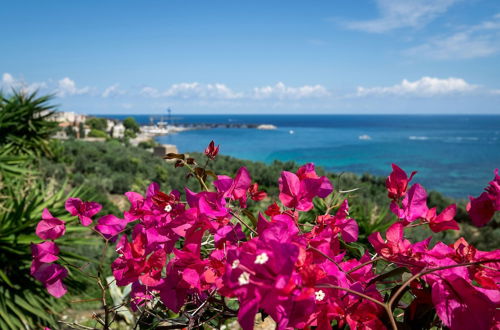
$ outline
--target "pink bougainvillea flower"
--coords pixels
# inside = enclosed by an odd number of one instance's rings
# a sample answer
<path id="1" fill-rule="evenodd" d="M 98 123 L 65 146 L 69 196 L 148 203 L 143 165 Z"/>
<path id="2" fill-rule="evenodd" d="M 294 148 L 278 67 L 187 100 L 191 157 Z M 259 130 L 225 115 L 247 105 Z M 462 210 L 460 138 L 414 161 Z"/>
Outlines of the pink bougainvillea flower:
<path id="1" fill-rule="evenodd" d="M 207 216 L 212 217 L 224 217 L 228 215 L 228 209 L 224 206 L 226 205 L 226 201 L 222 195 L 218 193 L 214 192 L 205 192 L 195 193 L 185 187 L 186 193 L 186 198 L 188 203 L 191 208 L 198 208 L 199 212 Z"/>
<path id="2" fill-rule="evenodd" d="M 327 177 L 318 177 L 314 171 L 314 164 L 308 164 L 298 169 L 300 177 L 296 174 L 287 171 L 283 171 L 278 182 L 280 191 L 279 198 L 284 205 L 289 208 L 294 208 L 300 211 L 310 211 L 313 207 L 312 199 L 317 196 L 324 199 L 327 196 L 333 191 L 333 187 Z"/>
<path id="3" fill-rule="evenodd" d="M 150 286 L 154 286 L 158 284 L 161 278 L 161 273 L 166 263 L 166 253 L 164 249 L 158 249 L 151 254 L 147 259 L 144 266 L 143 274 L 138 277 L 144 285 Z"/>
<path id="4" fill-rule="evenodd" d="M 483 192 L 480 196 L 476 198 L 470 197 L 470 201 L 467 206 L 467 211 L 471 219 L 473 224 L 478 227 L 481 227 L 485 225 L 492 219 L 494 214 L 496 211 L 495 206 L 490 196 L 487 192 Z"/>
<path id="5" fill-rule="evenodd" d="M 492 219 L 495 212 L 500 210 L 500 178 L 498 169 L 496 169 L 494 179 L 490 182 L 488 187 L 485 190 L 478 198 L 470 197 L 470 201 L 467 206 L 467 210 L 471 218 L 474 225 L 480 227 L 485 225 Z"/>
<path id="6" fill-rule="evenodd" d="M 386 241 L 383 240 L 379 232 L 373 233 L 367 238 L 377 252 L 378 253 L 389 260 L 395 261 L 396 260 L 405 259 L 411 255 L 411 250 L 412 246 L 410 241 L 404 238 L 404 225 L 400 222 L 396 222 L 387 229 L 386 234 Z"/>
<path id="7" fill-rule="evenodd" d="M 213 160 L 214 160 L 217 155 L 219 151 L 219 146 L 218 144 L 216 148 L 215 145 L 215 144 L 213 140 L 212 140 L 207 147 L 204 152 L 207 157 Z"/>
<path id="8" fill-rule="evenodd" d="M 308 179 L 319 180 L 321 184 L 318 190 L 317 195 L 318 197 L 323 198 L 327 197 L 333 190 L 333 186 L 326 176 L 322 176 L 324 177 L 319 177 L 315 171 L 315 165 L 312 163 L 307 163 L 299 168 L 296 174 L 302 182 Z"/>
<path id="9" fill-rule="evenodd" d="M 498 322 L 498 306 L 500 302 L 500 295 L 498 290 L 487 290 L 478 288 L 459 276 L 451 274 L 432 284 L 432 299 L 437 313 L 443 324 L 451 329 L 463 330 L 476 329 L 493 329 L 500 325 Z"/>
<path id="10" fill-rule="evenodd" d="M 246 207 L 247 193 L 250 187 L 251 183 L 251 178 L 249 173 L 246 167 L 242 167 L 238 170 L 234 180 L 230 177 L 221 175 L 213 183 L 216 188 L 218 192 L 222 193 L 224 197 L 239 201 L 241 207 Z"/>
<path id="11" fill-rule="evenodd" d="M 163 213 L 164 212 L 176 215 L 184 211 L 184 204 L 179 203 L 180 201 L 180 192 L 176 190 L 172 191 L 168 194 L 158 190 L 151 198 L 153 205 Z"/>
<path id="12" fill-rule="evenodd" d="M 285 329 L 289 322 L 290 316 L 289 312 L 291 295 L 295 286 L 292 280 L 292 275 L 299 252 L 297 245 L 290 243 L 283 243 L 273 240 L 269 240 L 265 244 L 257 238 L 242 244 L 240 248 L 229 250 L 227 260 L 225 273 L 223 277 L 224 288 L 221 290 L 231 296 L 237 297 L 240 303 L 238 318 L 241 327 L 245 330 L 252 329 L 257 311 L 261 307 L 277 321 L 280 329 Z"/>
<path id="13" fill-rule="evenodd" d="M 53 217 L 49 210 L 45 208 L 42 213 L 42 220 L 38 224 L 36 228 L 36 232 L 37 236 L 44 240 L 54 240 L 60 237 L 65 233 L 66 229 L 64 221 L 57 218 Z"/>
<path id="14" fill-rule="evenodd" d="M 348 201 L 346 198 L 341 205 L 334 216 L 328 215 L 324 215 L 318 216 L 316 220 L 319 225 L 313 228 L 313 232 L 317 233 L 327 226 L 331 227 L 333 231 L 333 234 L 340 234 L 345 242 L 349 243 L 357 241 L 359 232 L 359 228 L 357 222 L 353 219 L 348 218 L 349 212 L 348 213 L 349 208 Z"/>
<path id="15" fill-rule="evenodd" d="M 281 210 L 279 206 L 275 201 L 273 204 L 269 205 L 267 209 L 266 209 L 264 213 L 268 216 L 271 217 L 275 215 L 281 214 Z"/>
<path id="16" fill-rule="evenodd" d="M 402 202 L 402 208 L 399 207 L 397 203 L 393 201 L 390 206 L 391 211 L 394 213 L 407 224 L 416 220 L 420 218 L 424 218 L 427 214 L 428 210 L 427 203 L 427 194 L 424 188 L 419 184 L 414 184 L 409 190 Z"/>
<path id="17" fill-rule="evenodd" d="M 267 197 L 267 193 L 263 191 L 260 191 L 258 190 L 259 188 L 257 183 L 253 183 L 248 190 L 249 193 L 252 200 L 256 201 L 260 201 L 266 198 Z"/>
<path id="18" fill-rule="evenodd" d="M 130 209 L 128 211 L 124 212 L 124 218 L 129 222 L 136 220 L 140 218 L 143 218 L 146 212 L 147 212 L 145 208 L 145 201 L 144 197 L 140 194 L 135 192 L 126 192 L 125 195 L 128 199 L 131 205 L 130 204 Z"/>
<path id="19" fill-rule="evenodd" d="M 67 291 L 67 290 L 62 281 L 68 274 L 68 271 L 62 266 L 58 264 L 50 263 L 41 263 L 35 260 L 34 261 L 35 266 L 32 266 L 32 275 L 39 281 L 43 283 L 49 293 L 50 294 L 55 297 L 58 298 L 62 297 Z"/>
<path id="20" fill-rule="evenodd" d="M 153 290 L 149 289 L 147 286 L 143 285 L 138 281 L 137 281 L 132 284 L 132 286 L 130 294 L 130 306 L 133 311 L 137 311 L 138 307 L 142 306 L 151 301 L 154 299 Z"/>
<path id="21" fill-rule="evenodd" d="M 402 197 L 406 194 L 408 183 L 412 180 L 413 176 L 417 173 L 416 171 L 412 172 L 409 179 L 405 171 L 404 172 L 401 168 L 394 164 L 392 164 L 393 170 L 389 176 L 386 180 L 386 187 L 388 191 L 388 197 L 394 200 L 396 200 Z"/>
<path id="22" fill-rule="evenodd" d="M 226 242 L 236 243 L 245 239 L 246 237 L 241 228 L 241 226 L 239 223 L 235 225 L 227 225 L 220 228 L 217 231 L 214 235 L 214 243 L 217 248 L 222 248 Z"/>
<path id="23" fill-rule="evenodd" d="M 446 208 L 438 215 L 436 215 L 436 208 L 432 208 L 428 210 L 427 214 L 423 220 L 428 223 L 431 230 L 436 233 L 446 230 L 460 230 L 458 223 L 454 219 L 456 212 L 456 204 L 452 204 Z"/>
<path id="24" fill-rule="evenodd" d="M 123 235 L 117 244 L 116 250 L 120 255 L 111 265 L 112 271 L 118 285 L 123 286 L 133 282 L 139 280 L 144 284 L 149 286 L 153 286 L 158 284 L 161 278 L 161 274 L 166 262 L 167 248 L 172 249 L 167 243 L 158 243 L 159 239 L 155 239 L 153 235 L 149 235 L 148 229 L 138 223 L 134 228 L 132 235 L 132 242 L 128 241 L 126 235 Z"/>
<path id="25" fill-rule="evenodd" d="M 125 229 L 126 225 L 127 225 L 127 221 L 119 218 L 111 214 L 102 217 L 97 221 L 97 225 L 95 227 L 96 230 L 103 235 L 103 237 L 107 239 L 111 239 Z"/>
<path id="26" fill-rule="evenodd" d="M 46 241 L 38 244 L 31 244 L 31 248 L 33 259 L 43 263 L 50 263 L 58 260 L 59 248 L 54 242 L 50 241 Z"/>
<path id="27" fill-rule="evenodd" d="M 293 239 L 299 232 L 296 222 L 292 215 L 288 214 L 279 214 L 272 217 L 271 222 L 267 221 L 260 213 L 258 217 L 257 230 L 262 241 L 268 241 L 291 242 Z"/>
<path id="28" fill-rule="evenodd" d="M 99 203 L 93 202 L 84 202 L 77 198 L 70 198 L 66 201 L 65 206 L 66 210 L 73 216 L 78 216 L 83 226 L 89 226 L 92 222 L 91 216 L 92 217 L 100 211 L 102 207 Z"/>

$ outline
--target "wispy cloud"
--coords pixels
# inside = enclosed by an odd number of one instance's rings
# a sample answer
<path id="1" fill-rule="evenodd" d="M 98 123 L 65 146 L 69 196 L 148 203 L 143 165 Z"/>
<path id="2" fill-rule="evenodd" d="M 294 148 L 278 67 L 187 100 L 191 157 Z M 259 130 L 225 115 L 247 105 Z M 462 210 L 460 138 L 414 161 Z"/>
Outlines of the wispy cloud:
<path id="1" fill-rule="evenodd" d="M 382 33 L 396 29 L 408 27 L 415 28 L 419 28 L 424 26 L 440 15 L 446 12 L 449 8 L 461 0 L 422 0 L 418 1 L 412 0 L 377 0 L 377 5 L 380 15 L 378 18 L 368 20 L 343 22 L 342 24 L 345 28 L 373 33 Z"/>
<path id="2" fill-rule="evenodd" d="M 235 92 L 225 85 L 220 83 L 208 84 L 203 84 L 196 82 L 189 83 L 179 83 L 171 85 L 168 89 L 162 91 L 156 88 L 148 86 L 141 89 L 140 94 L 144 96 L 155 97 L 164 97 L 186 99 L 192 98 L 213 99 L 234 99 L 241 98 L 243 94 Z"/>
<path id="3" fill-rule="evenodd" d="M 422 44 L 404 51 L 404 54 L 416 57 L 422 57 L 439 60 L 458 59 L 467 59 L 491 56 L 500 52 L 500 14 L 497 14 L 491 19 L 472 26 L 461 27 L 458 31 L 448 34 L 435 37 Z"/>
<path id="4" fill-rule="evenodd" d="M 156 88 L 149 86 L 143 87 L 140 92 L 141 95 L 149 97 L 158 98 L 197 99 L 227 100 L 244 99 L 252 99 L 256 100 L 267 99 L 290 99 L 295 100 L 307 98 L 315 98 L 329 96 L 330 92 L 324 87 L 320 85 L 306 85 L 298 87 L 293 87 L 287 86 L 283 83 L 279 82 L 275 85 L 256 87 L 250 92 L 237 92 L 227 86 L 228 85 L 218 83 L 210 84 L 202 84 L 195 82 L 190 83 L 180 83 L 171 85 L 168 89 L 162 91 Z"/>
<path id="5" fill-rule="evenodd" d="M 90 87 L 88 87 L 78 88 L 74 80 L 71 79 L 67 77 L 64 78 L 58 81 L 58 85 L 56 90 L 54 91 L 56 92 L 58 96 L 62 97 L 76 95 L 80 95 L 87 94 L 91 91 Z"/>
<path id="6" fill-rule="evenodd" d="M 358 87 L 356 95 L 361 97 L 374 95 L 375 96 L 387 95 L 392 96 L 408 96 L 427 97 L 471 92 L 479 87 L 475 85 L 467 83 L 464 79 L 451 77 L 451 78 L 444 79 L 429 77 L 422 77 L 421 79 L 414 81 L 409 81 L 405 79 L 400 83 L 392 86 L 372 87 Z"/>
<path id="7" fill-rule="evenodd" d="M 89 87 L 78 88 L 74 80 L 73 80 L 68 77 L 64 77 L 56 82 L 50 79 L 46 81 L 39 82 L 27 83 L 24 79 L 16 78 L 9 73 L 3 73 L 0 85 L 0 88 L 7 91 L 16 90 L 26 93 L 31 93 L 36 91 L 40 91 L 44 93 L 53 93 L 60 97 L 89 94 L 94 90 Z"/>
<path id="8" fill-rule="evenodd" d="M 22 79 L 17 79 L 13 77 L 10 73 L 3 73 L 2 80 L 0 85 L 0 89 L 10 92 L 12 90 L 19 90 L 25 93 L 31 93 L 41 89 L 47 88 L 47 82 L 41 82 L 27 83 Z"/>
<path id="9" fill-rule="evenodd" d="M 112 97 L 116 96 L 123 95 L 127 92 L 119 88 L 119 84 L 115 84 L 103 89 L 105 90 L 101 93 L 101 97 L 105 98 Z"/>
<path id="10" fill-rule="evenodd" d="M 258 87 L 254 88 L 252 93 L 251 98 L 258 99 L 268 99 L 273 98 L 281 100 L 286 99 L 290 99 L 294 100 L 308 98 L 317 98 L 329 96 L 330 92 L 323 86 L 318 84 L 316 85 L 306 85 L 299 87 L 290 87 L 279 81 L 276 85 L 272 86 L 268 86 Z"/>

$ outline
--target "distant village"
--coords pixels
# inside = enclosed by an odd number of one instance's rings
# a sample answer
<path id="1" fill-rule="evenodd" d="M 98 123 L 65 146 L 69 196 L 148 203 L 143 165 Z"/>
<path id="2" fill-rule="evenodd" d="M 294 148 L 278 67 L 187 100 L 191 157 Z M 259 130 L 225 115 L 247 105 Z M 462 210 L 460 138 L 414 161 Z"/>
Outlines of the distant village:
<path id="1" fill-rule="evenodd" d="M 187 128 L 182 128 L 169 126 L 166 122 L 161 122 L 155 125 L 141 126 L 131 117 L 125 118 L 123 121 L 114 119 L 110 119 L 79 114 L 72 112 L 56 112 L 51 116 L 51 120 L 56 121 L 60 129 L 54 137 L 60 139 L 80 139 L 88 141 L 104 141 L 110 138 L 121 139 L 127 138 L 132 145 L 139 145 L 152 150 L 156 154 L 162 156 L 169 152 L 177 152 L 176 146 L 172 145 L 160 145 L 154 141 L 154 137 L 160 135 L 166 135 L 170 133 L 184 130 Z"/>
<path id="2" fill-rule="evenodd" d="M 57 132 L 56 138 L 64 139 L 73 138 L 82 139 L 88 137 L 93 128 L 88 121 L 91 118 L 96 118 L 73 112 L 55 112 L 51 118 L 52 120 L 56 121 L 61 129 Z M 121 121 L 99 118 L 99 120 L 105 121 L 106 126 L 104 132 L 113 138 L 123 138 L 125 135 L 125 127 Z"/>

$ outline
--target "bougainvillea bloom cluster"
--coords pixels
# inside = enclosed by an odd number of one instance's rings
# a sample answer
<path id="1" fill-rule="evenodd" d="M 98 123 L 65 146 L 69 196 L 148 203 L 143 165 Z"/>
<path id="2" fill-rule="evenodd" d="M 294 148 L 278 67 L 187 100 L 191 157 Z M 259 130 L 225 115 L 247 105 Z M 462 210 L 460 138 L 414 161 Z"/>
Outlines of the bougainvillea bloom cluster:
<path id="1" fill-rule="evenodd" d="M 349 199 L 342 199 L 335 205 L 329 205 L 325 214 L 315 214 L 313 222 L 305 223 L 300 218 L 315 210 L 315 200 L 333 201 L 334 186 L 327 177 L 318 175 L 313 164 L 306 164 L 294 172 L 283 171 L 278 181 L 280 201 L 271 201 L 253 180 L 245 167 L 240 168 L 234 176 L 214 175 L 213 180 L 206 180 L 205 170 L 192 170 L 202 184 L 200 191 L 161 191 L 159 183 L 151 183 L 144 195 L 134 192 L 125 193 L 131 205 L 121 218 L 113 215 L 102 216 L 93 225 L 93 218 L 101 208 L 99 204 L 70 198 L 66 204 L 66 211 L 97 232 L 115 248 L 117 256 L 110 268 L 118 286 L 131 286 L 130 308 L 134 310 L 152 308 L 150 302 L 155 301 L 154 308 L 192 316 L 220 305 L 220 317 L 229 317 L 229 302 L 237 303 L 234 315 L 243 329 L 252 329 L 257 315 L 269 315 L 280 329 L 316 327 L 320 329 L 342 328 L 359 329 L 375 329 L 394 328 L 403 322 L 420 322 L 422 313 L 434 312 L 437 317 L 430 323 L 456 329 L 488 329 L 500 327 L 500 250 L 488 252 L 479 251 L 462 238 L 450 245 L 439 242 L 431 247 L 430 238 L 415 243 L 405 237 L 405 231 L 416 225 L 428 226 L 434 232 L 460 229 L 455 219 L 456 204 L 439 211 L 427 206 L 427 193 L 419 183 L 411 184 L 415 171 L 409 176 L 395 164 L 386 182 L 389 208 L 396 218 L 385 232 L 371 233 L 368 238 L 372 249 L 355 258 L 349 247 L 358 241 L 359 231 L 357 220 L 349 217 Z M 45 210 L 36 233 L 44 242 L 32 245 L 33 257 L 32 275 L 45 285 L 50 294 L 60 298 L 66 291 L 62 282 L 68 272 L 62 264 L 57 263 L 59 250 L 54 241 L 65 233 L 65 224 Z M 484 226 L 500 208 L 500 178 L 497 171 L 485 192 L 477 198 L 472 198 L 468 208 L 473 222 Z M 270 203 L 263 213 L 253 214 L 247 209 L 250 200 Z M 215 159 L 219 150 L 212 141 L 204 152 L 209 159 Z M 408 274 L 390 287 L 388 271 Z M 172 155 L 176 162 L 192 169 L 181 155 Z M 194 304 L 196 313 L 187 313 L 188 307 Z M 404 293 L 411 299 L 401 300 Z M 385 267 L 376 267 L 381 261 Z"/>

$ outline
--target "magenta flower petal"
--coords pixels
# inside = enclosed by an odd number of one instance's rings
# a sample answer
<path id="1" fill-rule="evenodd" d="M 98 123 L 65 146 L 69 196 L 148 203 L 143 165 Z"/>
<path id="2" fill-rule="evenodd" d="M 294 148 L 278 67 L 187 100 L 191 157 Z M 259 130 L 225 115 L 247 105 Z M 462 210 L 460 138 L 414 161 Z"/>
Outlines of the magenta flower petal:
<path id="1" fill-rule="evenodd" d="M 99 219 L 95 228 L 99 232 L 107 239 L 109 239 L 115 236 L 123 230 L 125 229 L 127 223 L 128 222 L 115 216 L 110 214 L 102 217 Z"/>
<path id="2" fill-rule="evenodd" d="M 293 208 L 297 206 L 298 202 L 297 197 L 300 191 L 300 181 L 298 177 L 293 173 L 287 171 L 283 171 L 280 178 L 278 182 L 280 191 L 279 198 L 284 205 L 289 208 Z"/>
<path id="3" fill-rule="evenodd" d="M 65 207 L 68 212 L 73 216 L 75 216 L 79 214 L 79 208 L 82 202 L 79 198 L 69 198 L 65 203 Z"/>
<path id="4" fill-rule="evenodd" d="M 230 189 L 233 183 L 233 179 L 231 177 L 224 175 L 218 175 L 216 180 L 213 181 L 213 185 L 216 187 L 217 191 L 223 193 L 225 197 L 229 197 L 230 193 Z"/>
<path id="5" fill-rule="evenodd" d="M 455 275 L 450 275 L 440 281 L 436 281 L 432 286 L 432 300 L 435 306 L 437 314 L 446 326 L 452 329 L 462 330 L 477 329 L 493 329 L 495 324 L 496 304 L 491 299 L 465 280 Z"/>
<path id="6" fill-rule="evenodd" d="M 57 218 L 53 217 L 49 211 L 45 208 L 42 214 L 42 220 L 38 224 L 36 228 L 36 232 L 37 236 L 44 240 L 54 240 L 60 237 L 64 234 L 66 230 L 65 226 L 65 222 Z"/>
<path id="7" fill-rule="evenodd" d="M 424 218 L 427 214 L 428 209 L 427 204 L 427 194 L 424 188 L 419 184 L 414 184 L 409 190 L 404 199 L 402 204 L 404 211 L 404 219 L 408 222 L 412 222 L 419 218 Z"/>
<path id="8" fill-rule="evenodd" d="M 237 200 L 244 198 L 246 199 L 246 195 L 247 191 L 250 187 L 251 183 L 251 178 L 249 173 L 246 167 L 241 167 L 238 171 L 236 175 L 233 183 L 232 192 L 234 199 Z"/>
<path id="9" fill-rule="evenodd" d="M 68 274 L 68 271 L 62 266 L 58 264 L 50 263 L 41 263 L 34 271 L 33 275 L 38 281 L 42 282 L 50 294 L 55 297 L 58 298 L 62 297 L 67 291 L 67 290 L 62 281 Z"/>
<path id="10" fill-rule="evenodd" d="M 403 197 L 406 193 L 407 188 L 409 183 L 417 172 L 412 172 L 409 179 L 405 171 L 404 172 L 401 168 L 394 164 L 391 165 L 393 170 L 389 176 L 386 181 L 386 187 L 388 191 L 388 197 L 395 200 Z"/>
<path id="11" fill-rule="evenodd" d="M 98 213 L 102 208 L 101 204 L 94 202 L 83 202 L 78 198 L 70 198 L 66 201 L 65 206 L 66 210 L 73 216 L 78 216 L 83 226 L 89 226 L 92 222 L 91 217 Z"/>
<path id="12" fill-rule="evenodd" d="M 50 263 L 58 260 L 59 248 L 54 242 L 50 241 L 46 241 L 38 244 L 31 244 L 31 249 L 33 258 L 40 262 L 45 263 Z"/>
<path id="13" fill-rule="evenodd" d="M 473 224 L 478 227 L 481 227 L 485 225 L 492 219 L 495 212 L 495 206 L 493 201 L 490 197 L 488 193 L 484 192 L 478 197 L 474 198 L 470 197 L 470 201 L 467 206 L 467 210 L 471 219 Z"/>
<path id="14" fill-rule="evenodd" d="M 431 209 L 428 213 L 428 217 L 430 212 L 430 219 L 428 218 L 427 219 L 429 222 L 429 227 L 433 232 L 437 233 L 446 230 L 459 230 L 460 228 L 458 224 L 454 219 L 456 212 L 456 205 L 452 204 L 445 209 L 437 216 L 435 216 L 436 211 L 435 208 Z"/>

